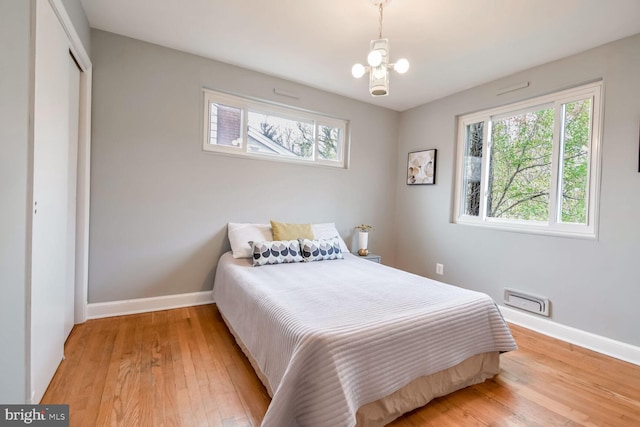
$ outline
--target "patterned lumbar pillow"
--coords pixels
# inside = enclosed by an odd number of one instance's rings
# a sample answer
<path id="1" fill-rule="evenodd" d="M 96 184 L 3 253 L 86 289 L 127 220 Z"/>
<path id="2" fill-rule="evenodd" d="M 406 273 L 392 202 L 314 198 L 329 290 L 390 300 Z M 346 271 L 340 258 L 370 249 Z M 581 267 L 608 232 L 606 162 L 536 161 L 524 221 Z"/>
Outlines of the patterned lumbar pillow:
<path id="1" fill-rule="evenodd" d="M 305 262 L 339 259 L 343 259 L 343 255 L 340 246 L 340 241 L 336 236 L 328 239 L 320 239 L 316 240 L 304 239 L 299 239 L 302 256 Z"/>
<path id="2" fill-rule="evenodd" d="M 272 241 L 250 242 L 252 249 L 253 266 L 260 266 L 270 264 L 276 264 L 298 262 L 303 261 L 300 250 L 300 244 L 298 240 L 285 240 L 283 241 Z"/>

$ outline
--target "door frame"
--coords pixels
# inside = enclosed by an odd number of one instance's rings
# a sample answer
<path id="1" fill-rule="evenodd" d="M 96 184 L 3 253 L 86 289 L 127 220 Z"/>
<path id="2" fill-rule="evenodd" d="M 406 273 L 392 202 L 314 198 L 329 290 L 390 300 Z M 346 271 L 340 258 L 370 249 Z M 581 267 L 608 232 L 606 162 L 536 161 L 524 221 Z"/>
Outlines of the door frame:
<path id="1" fill-rule="evenodd" d="M 81 69 L 80 82 L 79 118 L 77 186 L 76 235 L 74 318 L 74 324 L 85 323 L 87 316 L 86 312 L 88 300 L 88 278 L 90 206 L 90 166 L 91 144 L 91 106 L 92 64 L 90 58 L 65 8 L 62 0 L 49 0 L 50 5 L 58 18 L 68 38 L 70 52 L 74 57 Z"/>

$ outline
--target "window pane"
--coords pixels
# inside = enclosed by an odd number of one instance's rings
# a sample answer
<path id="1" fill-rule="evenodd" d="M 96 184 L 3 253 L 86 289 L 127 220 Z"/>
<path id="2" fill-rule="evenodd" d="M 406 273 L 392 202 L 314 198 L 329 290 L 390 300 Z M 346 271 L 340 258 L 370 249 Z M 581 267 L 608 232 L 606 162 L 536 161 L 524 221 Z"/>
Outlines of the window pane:
<path id="1" fill-rule="evenodd" d="M 326 160 L 339 160 L 339 146 L 341 138 L 340 136 L 341 130 L 340 128 L 319 125 L 318 128 L 318 152 L 319 158 Z"/>
<path id="2" fill-rule="evenodd" d="M 484 122 L 478 122 L 466 126 L 466 141 L 464 159 L 465 163 L 464 170 L 464 211 L 465 215 L 478 216 L 480 211 L 480 201 L 481 195 L 480 191 L 481 185 L 482 152 L 484 140 Z"/>
<path id="3" fill-rule="evenodd" d="M 515 115 L 492 122 L 490 161 L 490 172 L 489 193 L 487 201 L 487 217 L 548 222 L 549 208 L 549 190 L 550 192 L 554 113 L 553 107 Z"/>
<path id="4" fill-rule="evenodd" d="M 248 116 L 248 147 L 250 152 L 276 155 L 306 159 L 312 159 L 313 155 L 314 126 L 312 121 L 306 121 L 294 120 L 267 114 L 258 113 L 249 111 Z"/>
<path id="5" fill-rule="evenodd" d="M 561 144 L 561 196 L 560 200 L 561 208 L 561 222 L 577 223 L 586 224 L 587 196 L 589 153 L 591 98 L 562 105 L 563 130 Z"/>
<path id="6" fill-rule="evenodd" d="M 209 104 L 210 130 L 209 144 L 223 146 L 237 147 L 241 149 L 242 145 L 241 128 L 242 130 L 242 109 L 217 103 L 212 102 Z"/>

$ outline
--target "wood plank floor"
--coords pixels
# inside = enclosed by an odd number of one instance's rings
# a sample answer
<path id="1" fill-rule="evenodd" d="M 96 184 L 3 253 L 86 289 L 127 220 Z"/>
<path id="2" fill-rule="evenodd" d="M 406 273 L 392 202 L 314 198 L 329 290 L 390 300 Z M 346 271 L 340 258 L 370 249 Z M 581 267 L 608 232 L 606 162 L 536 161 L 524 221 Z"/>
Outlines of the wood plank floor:
<path id="1" fill-rule="evenodd" d="M 89 321 L 74 328 L 65 347 L 66 355 L 42 401 L 43 404 L 70 403 L 71 426 L 258 426 L 271 400 L 225 326 L 214 304 L 180 309 Z M 511 325 L 519 350 L 501 355 L 501 372 L 495 378 L 435 400 L 393 422 L 394 427 L 428 426 L 640 426 L 640 367 L 614 359 Z"/>

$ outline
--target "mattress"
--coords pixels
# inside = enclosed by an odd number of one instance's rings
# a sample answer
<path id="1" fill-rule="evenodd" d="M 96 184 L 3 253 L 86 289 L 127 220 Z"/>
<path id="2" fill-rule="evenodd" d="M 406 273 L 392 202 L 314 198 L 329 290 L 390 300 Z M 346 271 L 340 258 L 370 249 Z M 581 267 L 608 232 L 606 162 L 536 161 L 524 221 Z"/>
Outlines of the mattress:
<path id="1" fill-rule="evenodd" d="M 221 257 L 216 273 L 213 295 L 219 310 L 255 367 L 272 398 L 262 426 L 351 426 L 364 423 L 359 418 L 358 411 L 397 393 L 418 380 L 460 366 L 476 356 L 514 350 L 516 345 L 494 302 L 487 295 L 455 287 L 345 254 L 344 260 L 272 265 L 252 267 L 249 259 L 234 259 L 229 252 Z M 475 369 L 459 382 L 458 388 L 482 380 L 496 371 L 495 367 Z"/>

